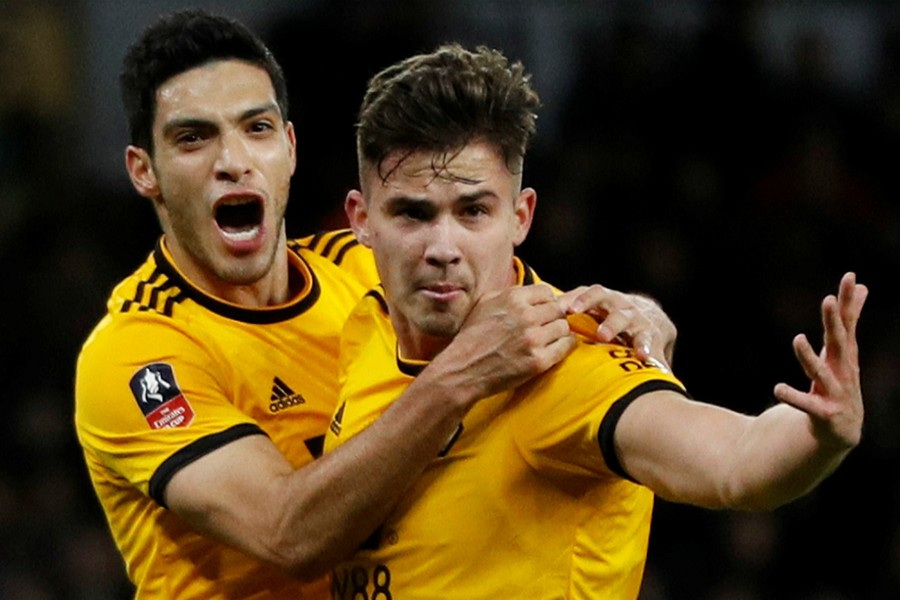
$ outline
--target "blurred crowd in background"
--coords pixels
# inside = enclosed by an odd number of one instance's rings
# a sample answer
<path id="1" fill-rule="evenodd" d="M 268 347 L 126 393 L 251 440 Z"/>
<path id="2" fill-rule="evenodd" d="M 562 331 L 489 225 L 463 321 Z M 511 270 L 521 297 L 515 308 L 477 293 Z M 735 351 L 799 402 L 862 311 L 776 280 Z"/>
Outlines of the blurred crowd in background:
<path id="1" fill-rule="evenodd" d="M 160 233 L 152 209 L 129 188 L 122 160 L 126 139 L 116 76 L 125 47 L 156 13 L 193 5 L 215 8 L 242 19 L 266 40 L 286 70 L 300 152 L 287 221 L 290 236 L 343 225 L 342 199 L 356 181 L 353 121 L 367 78 L 392 61 L 449 40 L 494 46 L 526 64 L 544 101 L 537 139 L 526 163 L 525 182 L 539 191 L 536 224 L 520 255 L 546 279 L 562 287 L 598 282 L 623 290 L 640 290 L 658 299 L 680 329 L 674 368 L 695 397 L 754 413 L 773 403 L 772 388 L 779 380 L 805 387 L 805 378 L 793 356 L 790 339 L 801 331 L 820 341 L 819 302 L 850 269 L 872 290 L 858 330 L 867 421 L 863 443 L 831 478 L 802 500 L 769 514 L 713 512 L 658 502 L 642 600 L 867 600 L 900 598 L 900 322 L 893 283 L 900 275 L 900 4 L 883 2 L 473 0 L 335 1 L 213 2 L 0 0 L 0 265 L 5 291 L 0 297 L 0 375 L 6 416 L 0 422 L 0 600 L 120 600 L 132 593 L 85 472 L 71 422 L 74 361 L 83 339 L 101 315 L 112 285 L 142 261 Z"/>

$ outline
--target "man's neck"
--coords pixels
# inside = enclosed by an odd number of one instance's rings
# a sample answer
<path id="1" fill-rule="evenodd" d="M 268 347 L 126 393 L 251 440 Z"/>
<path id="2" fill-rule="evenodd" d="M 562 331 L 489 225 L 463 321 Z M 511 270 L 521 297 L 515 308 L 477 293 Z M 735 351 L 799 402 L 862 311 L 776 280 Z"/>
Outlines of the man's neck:
<path id="1" fill-rule="evenodd" d="M 398 335 L 398 350 L 400 358 L 407 360 L 429 362 L 451 343 L 452 338 L 436 337 L 421 334 L 417 335 L 406 335 L 402 336 Z"/>
<path id="2" fill-rule="evenodd" d="M 203 270 L 192 266 L 193 262 L 179 255 L 178 249 L 173 249 L 168 245 L 164 235 L 162 243 L 173 264 L 190 283 L 205 293 L 217 299 L 239 306 L 251 308 L 259 308 L 284 304 L 288 302 L 292 296 L 302 284 L 302 278 L 298 281 L 298 274 L 291 272 L 286 244 L 276 251 L 274 259 L 266 274 L 258 280 L 248 284 L 238 284 L 227 281 Z"/>

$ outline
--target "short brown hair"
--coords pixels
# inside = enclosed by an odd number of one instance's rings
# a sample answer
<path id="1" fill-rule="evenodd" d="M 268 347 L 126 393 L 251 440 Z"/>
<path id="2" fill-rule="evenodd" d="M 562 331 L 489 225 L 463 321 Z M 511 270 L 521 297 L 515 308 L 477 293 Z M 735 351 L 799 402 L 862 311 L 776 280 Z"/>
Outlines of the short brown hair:
<path id="1" fill-rule="evenodd" d="M 361 169 L 364 162 L 375 166 L 382 180 L 388 178 L 392 172 L 382 173 L 382 166 L 388 155 L 398 150 L 406 152 L 429 151 L 449 157 L 474 140 L 483 140 L 499 148 L 511 171 L 517 172 L 536 131 L 536 114 L 541 102 L 521 62 L 510 62 L 502 52 L 481 45 L 471 52 L 456 43 L 440 45 L 435 51 L 410 57 L 386 68 L 371 78 L 358 115 L 357 146 Z"/>

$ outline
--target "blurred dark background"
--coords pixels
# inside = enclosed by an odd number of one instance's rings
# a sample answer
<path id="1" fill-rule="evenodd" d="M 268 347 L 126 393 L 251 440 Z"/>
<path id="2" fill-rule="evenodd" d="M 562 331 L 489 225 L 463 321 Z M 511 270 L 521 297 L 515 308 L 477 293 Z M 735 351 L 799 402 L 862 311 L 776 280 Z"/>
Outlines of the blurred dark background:
<path id="1" fill-rule="evenodd" d="M 521 255 L 547 279 L 563 287 L 596 281 L 623 290 L 641 290 L 657 298 L 680 328 L 674 369 L 697 398 L 756 413 L 774 401 L 770 390 L 778 380 L 806 386 L 790 344 L 799 331 L 820 340 L 819 302 L 849 269 L 872 289 L 859 332 L 867 422 L 863 443 L 834 475 L 810 495 L 771 514 L 712 512 L 658 502 L 642 600 L 840 600 L 900 598 L 900 327 L 893 298 L 900 251 L 900 3 L 885 2 L 444 0 L 375 1 L 271 0 L 267 2 L 197 2 L 241 18 L 268 42 L 286 70 L 299 142 L 299 163 L 289 211 L 289 233 L 297 235 L 344 224 L 340 203 L 356 179 L 352 122 L 368 76 L 397 59 L 449 40 L 493 45 L 526 64 L 545 103 L 524 179 L 540 193 L 536 225 Z M 6 399 L 0 437 L 0 599 L 127 599 L 131 592 L 84 470 L 72 425 L 72 379 L 79 345 L 101 314 L 112 286 L 146 257 L 159 232 L 151 207 L 131 191 L 122 162 L 126 139 L 116 77 L 125 47 L 156 14 L 190 4 L 167 1 L 0 1 L 0 266 L 3 276 L 0 376 Z"/>

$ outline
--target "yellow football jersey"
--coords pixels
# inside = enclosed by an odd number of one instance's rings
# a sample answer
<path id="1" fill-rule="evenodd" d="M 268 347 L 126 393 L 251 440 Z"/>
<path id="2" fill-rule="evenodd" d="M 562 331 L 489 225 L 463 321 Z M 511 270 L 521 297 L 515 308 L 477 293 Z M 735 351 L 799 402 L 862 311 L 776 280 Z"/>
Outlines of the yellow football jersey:
<path id="1" fill-rule="evenodd" d="M 652 491 L 631 481 L 617 462 L 611 441 L 618 417 L 631 400 L 651 390 L 670 389 L 685 393 L 680 381 L 652 361 L 638 361 L 631 349 L 615 344 L 590 343 L 581 337 L 577 349 L 554 369 L 515 390 L 484 399 L 472 408 L 444 449 L 404 497 L 377 533 L 349 560 L 333 572 L 333 599 L 446 599 L 633 599 L 638 597 L 647 550 L 653 499 Z M 326 452 L 367 428 L 398 397 L 425 365 L 400 358 L 397 343 L 380 289 L 369 292 L 346 323 L 341 346 L 342 398 L 326 437 Z M 517 261 L 520 284 L 537 280 L 529 268 Z"/>
<path id="2" fill-rule="evenodd" d="M 290 241 L 288 251 L 292 279 L 302 282 L 300 292 L 284 305 L 257 309 L 230 304 L 203 293 L 180 273 L 161 242 L 137 271 L 116 286 L 108 302 L 108 312 L 84 344 L 78 359 L 75 396 L 75 424 L 92 482 L 140 599 L 327 598 L 328 578 L 303 585 L 275 568 L 200 535 L 163 506 L 163 492 L 168 481 L 181 467 L 240 436 L 267 435 L 295 467 L 303 466 L 321 454 L 324 435 L 338 398 L 338 354 L 340 330 L 352 308 L 377 279 L 372 253 L 358 244 L 350 231 L 342 230 Z"/>

